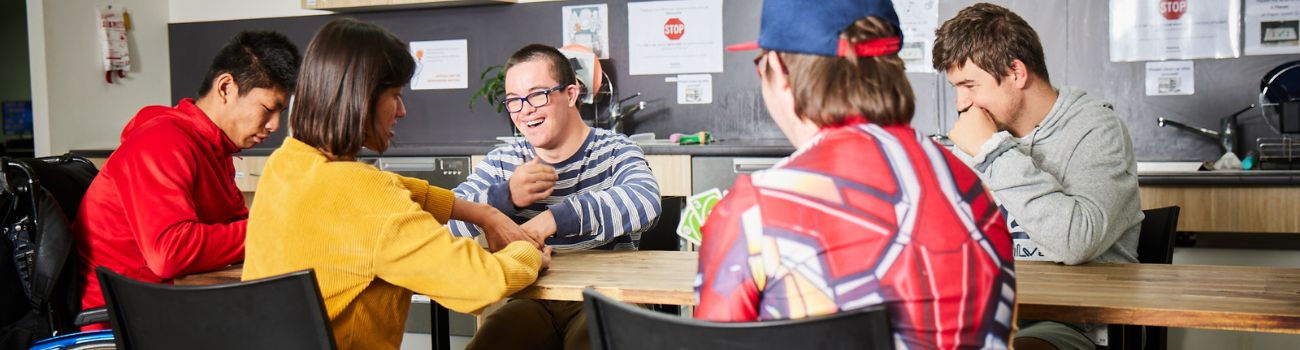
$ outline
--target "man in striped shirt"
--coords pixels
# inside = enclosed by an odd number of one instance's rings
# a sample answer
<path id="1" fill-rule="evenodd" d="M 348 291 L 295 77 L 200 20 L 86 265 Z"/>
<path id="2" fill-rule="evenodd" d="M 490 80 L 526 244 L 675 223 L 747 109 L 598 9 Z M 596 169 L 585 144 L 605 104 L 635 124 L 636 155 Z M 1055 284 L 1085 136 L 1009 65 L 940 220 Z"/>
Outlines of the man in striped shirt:
<path id="1" fill-rule="evenodd" d="M 515 240 L 526 240 L 563 250 L 592 249 L 636 249 L 640 234 L 654 225 L 660 211 L 659 189 L 639 147 L 623 135 L 606 130 L 590 128 L 583 123 L 577 108 L 579 88 L 567 59 L 553 47 L 535 44 L 524 47 L 512 55 L 506 65 L 506 98 L 502 101 L 516 127 L 523 132 L 524 140 L 501 146 L 489 153 L 465 182 L 453 189 L 457 197 L 491 205 L 521 223 L 528 235 L 519 237 L 485 235 L 491 250 Z M 590 348 L 586 322 L 581 302 L 514 299 L 487 317 L 467 349 L 502 349 L 531 348 L 556 349 L 585 349 Z M 466 222 L 453 221 L 449 224 L 454 235 L 462 237 L 478 237 L 484 230 Z"/>

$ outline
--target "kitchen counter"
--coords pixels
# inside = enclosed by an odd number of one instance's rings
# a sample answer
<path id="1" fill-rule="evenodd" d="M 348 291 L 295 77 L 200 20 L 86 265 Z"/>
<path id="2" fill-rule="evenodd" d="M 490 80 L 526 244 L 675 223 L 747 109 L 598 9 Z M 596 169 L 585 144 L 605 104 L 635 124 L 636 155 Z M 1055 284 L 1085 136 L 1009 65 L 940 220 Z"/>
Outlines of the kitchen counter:
<path id="1" fill-rule="evenodd" d="M 1194 186 L 1245 185 L 1300 185 L 1300 170 L 1261 170 L 1239 171 L 1179 171 L 1139 172 L 1139 185 L 1190 185 Z"/>
<path id="2" fill-rule="evenodd" d="M 1300 184 L 1300 170 L 1256 170 L 1198 171 L 1202 164 L 1198 162 L 1138 162 L 1139 183 L 1143 185 L 1164 186 L 1254 186 L 1279 185 L 1283 186 Z"/>

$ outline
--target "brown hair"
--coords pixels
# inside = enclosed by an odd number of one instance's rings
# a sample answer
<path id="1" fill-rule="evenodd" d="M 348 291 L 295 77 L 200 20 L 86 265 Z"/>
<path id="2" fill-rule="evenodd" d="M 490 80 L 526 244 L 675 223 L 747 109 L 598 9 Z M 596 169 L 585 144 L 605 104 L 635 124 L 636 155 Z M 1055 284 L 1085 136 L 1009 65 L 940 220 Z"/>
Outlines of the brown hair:
<path id="1" fill-rule="evenodd" d="M 373 130 L 373 109 L 379 95 L 385 89 L 403 86 L 408 83 L 414 73 L 415 63 L 403 42 L 395 35 L 382 27 L 348 18 L 332 20 L 319 30 L 307 48 L 289 120 L 292 137 L 314 147 L 338 157 L 355 157 Z"/>
<path id="2" fill-rule="evenodd" d="M 907 124 L 911 121 L 915 108 L 913 91 L 905 74 L 903 61 L 895 54 L 865 57 L 857 57 L 851 53 L 846 58 L 784 52 L 777 52 L 788 73 L 793 93 L 796 115 L 819 126 L 842 124 L 849 116 L 861 116 L 873 123 L 881 125 Z M 852 24 L 841 33 L 841 37 L 853 43 L 880 38 L 893 37 L 898 35 L 893 26 L 886 21 L 875 17 L 865 17 Z"/>
<path id="3" fill-rule="evenodd" d="M 553 47 L 541 44 L 530 44 L 518 50 L 510 56 L 505 66 L 504 70 L 508 72 L 512 67 L 518 64 L 531 61 L 540 60 L 548 62 L 551 69 L 550 73 L 553 79 L 562 86 L 565 86 L 577 84 L 576 79 L 576 75 L 569 62 L 568 58 L 562 54 L 559 50 Z"/>
<path id="4" fill-rule="evenodd" d="M 1050 84 L 1042 47 L 1035 30 L 1022 18 L 1008 9 L 988 3 L 978 3 L 962 10 L 953 18 L 946 21 L 936 32 L 936 39 L 933 50 L 933 67 L 939 71 L 963 67 L 968 60 L 993 76 L 999 84 L 1013 64 L 1013 60 L 1019 60 L 1033 73 Z"/>

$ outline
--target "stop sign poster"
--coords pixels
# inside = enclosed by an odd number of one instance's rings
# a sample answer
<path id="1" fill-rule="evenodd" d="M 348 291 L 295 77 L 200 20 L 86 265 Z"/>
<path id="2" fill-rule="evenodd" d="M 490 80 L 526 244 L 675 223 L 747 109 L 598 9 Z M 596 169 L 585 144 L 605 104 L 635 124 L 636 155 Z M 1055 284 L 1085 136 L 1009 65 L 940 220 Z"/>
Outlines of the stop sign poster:
<path id="1" fill-rule="evenodd" d="M 1110 53 L 1112 62 L 1212 58 L 1232 58 L 1240 56 L 1241 46 L 1242 7 L 1241 0 L 1113 0 L 1109 2 L 1110 26 Z"/>
<path id="2" fill-rule="evenodd" d="M 723 72 L 722 0 L 693 0 L 689 1 L 668 1 L 634 2 L 628 4 L 629 65 L 630 75 L 640 75 Z"/>

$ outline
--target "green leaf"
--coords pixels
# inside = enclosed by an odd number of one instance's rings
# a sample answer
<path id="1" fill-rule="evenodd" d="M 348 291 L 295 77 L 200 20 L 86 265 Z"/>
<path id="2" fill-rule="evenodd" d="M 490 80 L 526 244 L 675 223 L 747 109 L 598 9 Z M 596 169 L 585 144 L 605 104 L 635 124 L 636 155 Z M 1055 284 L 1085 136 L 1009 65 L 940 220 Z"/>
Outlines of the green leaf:
<path id="1" fill-rule="evenodd" d="M 483 85 L 471 96 L 469 104 L 471 110 L 480 96 L 490 105 L 496 105 L 498 111 L 502 111 L 499 101 L 504 94 L 504 75 L 503 65 L 494 65 L 488 67 L 481 72 L 480 79 Z M 496 74 L 489 77 L 495 70 Z"/>

